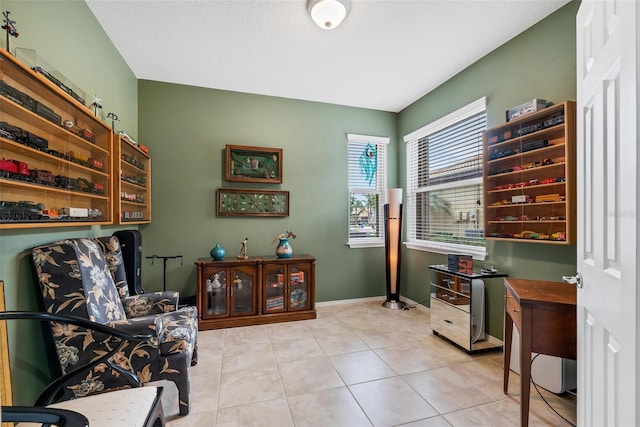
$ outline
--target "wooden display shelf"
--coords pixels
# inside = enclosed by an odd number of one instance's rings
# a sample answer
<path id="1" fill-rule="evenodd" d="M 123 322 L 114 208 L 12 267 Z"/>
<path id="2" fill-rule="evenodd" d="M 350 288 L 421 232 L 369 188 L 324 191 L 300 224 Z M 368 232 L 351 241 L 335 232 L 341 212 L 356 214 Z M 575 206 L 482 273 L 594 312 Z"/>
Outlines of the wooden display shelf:
<path id="1" fill-rule="evenodd" d="M 535 112 L 524 115 L 507 123 L 485 131 L 483 145 L 485 164 L 483 170 L 485 239 L 557 244 L 575 244 L 576 229 L 575 222 L 576 214 L 575 209 L 575 102 L 565 101 Z M 542 197 L 556 194 L 556 199 L 549 201 L 539 201 Z M 533 232 L 534 238 L 517 237 L 532 234 L 527 232 Z"/>
<path id="2" fill-rule="evenodd" d="M 115 160 L 113 173 L 116 178 L 116 185 L 114 185 L 114 220 L 120 224 L 143 224 L 151 222 L 151 159 L 149 154 L 140 149 L 138 145 L 134 144 L 125 137 L 114 133 L 113 138 L 114 154 Z M 131 194 L 141 197 L 141 201 L 129 200 L 122 196 L 123 193 Z"/>
<path id="3" fill-rule="evenodd" d="M 0 117 L 2 132 L 0 139 L 0 157 L 4 160 L 0 182 L 0 229 L 83 226 L 101 224 L 112 224 L 112 145 L 110 128 L 95 116 L 90 110 L 43 76 L 31 69 L 5 50 L 0 49 L 0 77 L 3 85 L 0 91 Z M 78 133 L 71 132 L 64 123 L 71 122 Z M 100 168 L 90 167 L 91 162 L 104 165 Z M 82 131 L 87 133 L 87 139 L 80 136 Z M 9 161 L 17 162 L 18 170 Z M 74 214 L 64 214 L 63 210 Z"/>

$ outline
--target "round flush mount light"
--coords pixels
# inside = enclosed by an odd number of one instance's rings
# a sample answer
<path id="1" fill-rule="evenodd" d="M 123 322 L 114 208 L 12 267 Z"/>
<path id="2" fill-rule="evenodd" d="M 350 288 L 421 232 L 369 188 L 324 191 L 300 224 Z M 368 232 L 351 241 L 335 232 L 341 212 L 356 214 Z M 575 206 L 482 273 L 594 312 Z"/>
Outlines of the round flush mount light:
<path id="1" fill-rule="evenodd" d="M 307 0 L 307 9 L 314 22 L 321 28 L 327 30 L 335 28 L 339 26 L 349 12 L 351 4 L 350 0 Z"/>

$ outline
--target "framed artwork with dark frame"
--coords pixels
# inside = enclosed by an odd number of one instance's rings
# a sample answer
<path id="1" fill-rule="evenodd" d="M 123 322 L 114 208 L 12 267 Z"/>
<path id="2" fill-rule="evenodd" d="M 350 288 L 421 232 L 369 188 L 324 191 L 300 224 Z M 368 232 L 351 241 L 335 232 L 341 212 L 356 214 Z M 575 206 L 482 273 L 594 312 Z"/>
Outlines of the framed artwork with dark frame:
<path id="1" fill-rule="evenodd" d="M 232 182 L 278 183 L 282 183 L 283 165 L 282 158 L 283 150 L 278 148 L 271 148 L 250 146 L 226 145 L 225 154 L 225 180 Z"/>
<path id="2" fill-rule="evenodd" d="M 247 216 L 270 217 L 282 217 L 289 216 L 289 191 L 271 190 L 243 189 L 227 189 L 221 188 L 217 190 L 216 210 L 218 216 Z"/>

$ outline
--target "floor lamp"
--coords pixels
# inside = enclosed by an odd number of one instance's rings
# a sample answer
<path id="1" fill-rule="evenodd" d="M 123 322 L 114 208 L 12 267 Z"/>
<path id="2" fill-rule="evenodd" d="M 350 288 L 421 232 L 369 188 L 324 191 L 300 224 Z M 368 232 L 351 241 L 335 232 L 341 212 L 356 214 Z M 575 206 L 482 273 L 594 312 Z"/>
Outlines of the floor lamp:
<path id="1" fill-rule="evenodd" d="M 400 301 L 400 295 L 399 291 L 400 279 L 401 242 L 402 230 L 402 188 L 388 189 L 387 198 L 388 203 L 384 205 L 385 235 L 386 278 L 386 299 L 382 305 L 386 308 L 393 309 L 404 309 L 406 304 Z"/>

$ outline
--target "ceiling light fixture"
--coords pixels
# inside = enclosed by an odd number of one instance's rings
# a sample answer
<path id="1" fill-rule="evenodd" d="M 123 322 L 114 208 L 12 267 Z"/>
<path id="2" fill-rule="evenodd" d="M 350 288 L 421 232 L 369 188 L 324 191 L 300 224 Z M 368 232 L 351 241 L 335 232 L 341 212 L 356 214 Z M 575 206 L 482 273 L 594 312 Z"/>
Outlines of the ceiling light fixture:
<path id="1" fill-rule="evenodd" d="M 351 0 L 307 0 L 307 9 L 314 22 L 321 28 L 327 30 L 335 28 L 339 26 L 346 16 L 350 9 L 351 4 Z"/>

